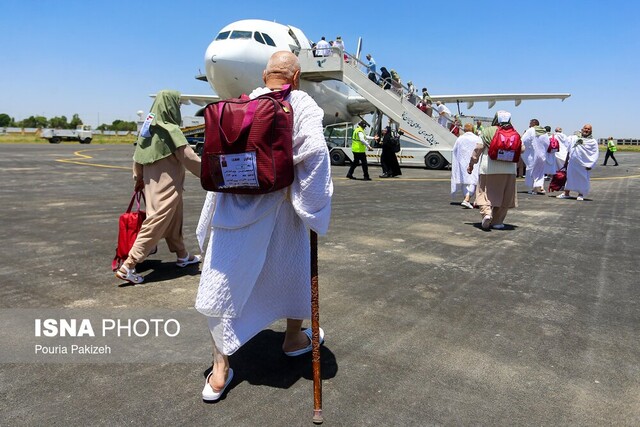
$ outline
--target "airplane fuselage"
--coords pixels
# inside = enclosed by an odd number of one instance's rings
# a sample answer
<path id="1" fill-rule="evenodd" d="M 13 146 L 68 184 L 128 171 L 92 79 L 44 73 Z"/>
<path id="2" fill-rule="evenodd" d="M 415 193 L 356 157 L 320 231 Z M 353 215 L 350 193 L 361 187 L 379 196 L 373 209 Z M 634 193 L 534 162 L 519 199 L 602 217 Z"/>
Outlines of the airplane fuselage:
<path id="1" fill-rule="evenodd" d="M 287 50 L 295 53 L 303 49 L 311 49 L 311 43 L 301 30 L 297 28 L 263 20 L 241 20 L 225 26 L 207 48 L 204 59 L 207 79 L 214 91 L 223 99 L 237 97 L 244 93 L 249 93 L 254 89 L 264 85 L 262 74 L 271 55 L 276 51 Z M 325 112 L 325 124 L 347 121 L 352 121 L 353 118 L 348 109 L 349 87 L 339 81 L 311 82 L 302 80 L 300 88 L 309 94 Z"/>

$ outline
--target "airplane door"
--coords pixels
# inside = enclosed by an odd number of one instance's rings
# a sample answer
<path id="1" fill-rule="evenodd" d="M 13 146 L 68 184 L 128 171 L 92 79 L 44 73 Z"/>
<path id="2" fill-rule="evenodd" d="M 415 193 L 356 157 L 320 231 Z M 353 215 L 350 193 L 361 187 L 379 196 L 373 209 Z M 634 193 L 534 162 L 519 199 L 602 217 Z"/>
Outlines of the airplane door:
<path id="1" fill-rule="evenodd" d="M 298 46 L 298 51 L 301 49 L 310 49 L 311 46 L 308 39 L 305 35 L 301 30 L 297 28 L 292 26 L 288 26 L 289 28 L 289 34 Z M 298 52 L 293 52 L 297 54 Z"/>

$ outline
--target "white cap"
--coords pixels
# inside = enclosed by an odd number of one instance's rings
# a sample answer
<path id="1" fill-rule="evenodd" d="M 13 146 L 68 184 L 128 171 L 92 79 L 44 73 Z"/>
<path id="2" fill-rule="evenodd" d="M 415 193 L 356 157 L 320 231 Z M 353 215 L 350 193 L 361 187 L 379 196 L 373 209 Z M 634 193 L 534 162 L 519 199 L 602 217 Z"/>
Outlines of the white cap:
<path id="1" fill-rule="evenodd" d="M 503 110 L 497 111 L 498 123 L 507 123 L 510 121 L 511 117 L 511 113 L 508 112 Z"/>

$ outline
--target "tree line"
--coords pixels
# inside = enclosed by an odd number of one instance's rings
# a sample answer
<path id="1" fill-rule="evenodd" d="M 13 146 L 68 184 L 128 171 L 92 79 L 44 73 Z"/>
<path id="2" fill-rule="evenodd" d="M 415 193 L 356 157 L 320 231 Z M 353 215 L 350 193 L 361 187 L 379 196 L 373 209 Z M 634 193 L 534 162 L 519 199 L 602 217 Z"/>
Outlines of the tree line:
<path id="1" fill-rule="evenodd" d="M 17 121 L 12 117 L 5 113 L 0 113 L 0 127 L 35 128 L 75 129 L 84 123 L 78 114 L 74 114 L 70 121 L 64 116 L 58 116 L 48 119 L 42 115 L 31 116 L 21 121 Z M 106 131 L 137 131 L 137 124 L 133 121 L 125 121 L 117 119 L 113 121 L 111 125 L 106 124 L 102 124 L 97 127 L 97 130 Z"/>

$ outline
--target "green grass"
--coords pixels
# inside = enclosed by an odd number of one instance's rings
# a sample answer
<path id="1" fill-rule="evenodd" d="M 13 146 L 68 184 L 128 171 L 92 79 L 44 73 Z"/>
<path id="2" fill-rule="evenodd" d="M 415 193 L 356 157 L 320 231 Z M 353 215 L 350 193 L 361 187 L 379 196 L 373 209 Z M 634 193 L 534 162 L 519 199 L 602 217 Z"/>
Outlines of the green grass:
<path id="1" fill-rule="evenodd" d="M 17 134 L 12 134 L 0 135 L 0 143 L 16 143 L 39 144 L 49 144 L 48 140 L 42 138 L 32 133 L 27 133 L 23 135 Z M 90 145 L 97 144 L 133 144 L 137 138 L 131 135 L 125 136 L 99 135 L 94 135 Z M 71 144 L 82 145 L 77 141 L 62 141 L 61 144 Z"/>

